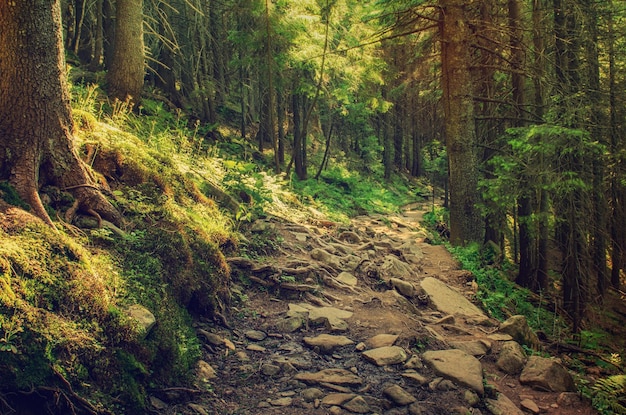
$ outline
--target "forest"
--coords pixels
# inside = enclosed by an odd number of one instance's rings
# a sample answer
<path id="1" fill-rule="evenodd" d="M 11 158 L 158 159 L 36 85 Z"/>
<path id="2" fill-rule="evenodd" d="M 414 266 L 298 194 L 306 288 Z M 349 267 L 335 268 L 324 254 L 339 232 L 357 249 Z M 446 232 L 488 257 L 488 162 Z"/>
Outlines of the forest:
<path id="1" fill-rule="evenodd" d="M 260 220 L 283 215 L 296 224 L 345 227 L 355 216 L 382 215 L 388 219 L 413 202 L 424 203 L 428 240 L 446 247 L 478 283 L 477 301 L 499 321 L 518 314 L 537 317 L 531 328 L 557 339 L 570 353 L 589 351 L 603 370 L 600 385 L 578 384 L 578 392 L 601 414 L 626 413 L 626 378 L 621 357 L 624 320 L 626 252 L 626 5 L 622 1 L 544 0 L 165 0 L 8 0 L 0 2 L 0 413 L 65 413 L 80 414 L 165 413 L 146 398 L 155 390 L 194 394 L 188 376 L 203 350 L 198 335 L 199 322 L 228 327 L 255 287 L 266 293 L 277 287 L 316 293 L 304 274 L 313 268 L 286 265 L 274 286 L 261 276 L 285 243 L 273 228 L 256 229 Z M 124 312 L 132 304 L 141 304 L 154 312 L 159 324 L 145 334 Z M 320 282 L 328 271 L 316 271 Z"/>

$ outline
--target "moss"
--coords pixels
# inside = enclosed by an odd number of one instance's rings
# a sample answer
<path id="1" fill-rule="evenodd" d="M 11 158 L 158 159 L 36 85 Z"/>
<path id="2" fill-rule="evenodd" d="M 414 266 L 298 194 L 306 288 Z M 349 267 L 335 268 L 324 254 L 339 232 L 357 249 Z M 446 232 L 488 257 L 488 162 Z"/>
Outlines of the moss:
<path id="1" fill-rule="evenodd" d="M 17 206 L 25 210 L 30 210 L 30 206 L 25 202 L 21 199 L 14 187 L 9 184 L 9 183 L 4 181 L 0 181 L 0 197 L 6 202 L 12 205 Z"/>

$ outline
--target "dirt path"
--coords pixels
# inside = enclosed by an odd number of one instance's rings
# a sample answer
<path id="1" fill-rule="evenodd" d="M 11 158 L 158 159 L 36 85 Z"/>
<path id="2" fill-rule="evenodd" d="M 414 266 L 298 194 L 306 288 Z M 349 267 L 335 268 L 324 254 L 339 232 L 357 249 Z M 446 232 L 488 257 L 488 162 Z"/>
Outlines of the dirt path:
<path id="1" fill-rule="evenodd" d="M 276 231 L 282 236 L 281 254 L 260 262 L 238 257 L 230 260 L 234 279 L 247 282 L 248 286 L 241 289 L 241 296 L 248 298 L 235 308 L 228 329 L 198 322 L 198 331 L 204 342 L 204 361 L 199 368 L 197 388 L 208 392 L 196 395 L 183 392 L 155 395 L 152 404 L 156 413 L 239 414 L 423 414 L 510 414 L 521 413 L 521 401 L 535 405 L 537 413 L 561 415 L 596 413 L 573 394 L 537 391 L 520 384 L 518 377 L 504 374 L 495 364 L 501 343 L 496 336 L 497 322 L 486 317 L 448 314 L 439 310 L 419 285 L 431 276 L 471 300 L 476 287 L 470 274 L 462 270 L 444 247 L 425 243 L 428 234 L 420 225 L 426 206 L 412 205 L 405 208 L 403 214 L 391 217 L 367 216 L 355 218 L 351 226 L 339 226 L 323 221 L 310 224 L 296 224 L 273 220 L 256 224 L 256 232 Z M 423 360 L 423 352 L 449 350 L 451 343 L 484 344 L 486 350 L 475 357 L 482 367 L 481 385 L 473 386 L 471 382 L 442 376 Z M 489 408 L 488 399 L 495 400 L 501 395 L 508 397 L 514 406 L 511 410 Z M 380 348 L 389 354 L 382 363 L 367 353 Z"/>

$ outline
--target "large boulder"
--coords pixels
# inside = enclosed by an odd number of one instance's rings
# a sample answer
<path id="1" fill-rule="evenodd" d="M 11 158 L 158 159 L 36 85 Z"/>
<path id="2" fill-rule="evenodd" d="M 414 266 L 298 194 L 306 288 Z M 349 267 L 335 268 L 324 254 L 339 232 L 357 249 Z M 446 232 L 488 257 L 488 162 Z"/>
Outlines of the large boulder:
<path id="1" fill-rule="evenodd" d="M 482 366 L 479 360 L 475 357 L 461 350 L 455 349 L 450 350 L 428 351 L 422 354 L 423 361 L 431 366 L 438 375 L 449 379 L 456 383 L 469 388 L 481 395 L 484 395 L 484 390 L 482 370 Z"/>
<path id="2" fill-rule="evenodd" d="M 539 351 L 541 345 L 537 336 L 528 324 L 525 316 L 521 315 L 515 315 L 500 324 L 499 331 L 502 333 L 508 334 L 516 341 L 521 344 L 532 348 Z"/>
<path id="3" fill-rule="evenodd" d="M 435 308 L 445 314 L 484 319 L 488 318 L 483 312 L 460 293 L 438 279 L 431 277 L 427 277 L 422 280 L 420 285 L 423 290 L 429 297 L 431 302 Z"/>
<path id="4" fill-rule="evenodd" d="M 526 354 L 520 344 L 514 341 L 507 341 L 502 346 L 496 363 L 498 367 L 504 372 L 511 375 L 515 375 L 521 372 L 524 367 L 526 360 Z"/>
<path id="5" fill-rule="evenodd" d="M 547 358 L 536 356 L 530 356 L 520 376 L 520 383 L 528 385 L 537 390 L 557 392 L 569 392 L 576 391 L 576 387 L 572 376 L 558 360 L 553 358 Z"/>

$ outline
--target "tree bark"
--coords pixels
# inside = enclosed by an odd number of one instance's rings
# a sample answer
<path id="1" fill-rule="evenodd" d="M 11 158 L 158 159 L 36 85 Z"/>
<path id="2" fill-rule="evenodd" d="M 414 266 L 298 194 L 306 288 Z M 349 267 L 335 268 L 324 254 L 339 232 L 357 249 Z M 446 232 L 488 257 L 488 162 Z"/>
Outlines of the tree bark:
<path id="1" fill-rule="evenodd" d="M 43 205 L 38 193 L 39 187 L 45 185 L 54 185 L 70 192 L 77 198 L 77 208 L 101 216 L 117 225 L 123 220 L 119 214 L 94 185 L 94 181 L 73 148 L 73 124 L 66 78 L 62 32 L 60 0 L 15 0 L 10 2 L 0 1 L 0 92 L 0 162 L 0 178 L 9 180 L 23 200 L 30 205 L 34 214 L 54 228 L 53 223 Z"/>
<path id="2" fill-rule="evenodd" d="M 480 197 L 478 186 L 479 175 L 474 113 L 472 94 L 472 78 L 470 72 L 470 49 L 472 37 L 467 21 L 473 1 L 467 2 L 460 0 L 441 0 L 442 20 L 442 73 L 446 144 L 449 160 L 450 220 L 450 240 L 453 245 L 462 245 L 472 242 L 481 242 L 483 238 L 482 222 L 478 208 Z"/>
<path id="3" fill-rule="evenodd" d="M 128 101 L 136 106 L 140 103 L 144 80 L 144 62 L 143 17 L 143 0 L 117 0 L 116 7 L 115 39 L 112 60 L 107 77 L 109 96 L 124 102 Z"/>

